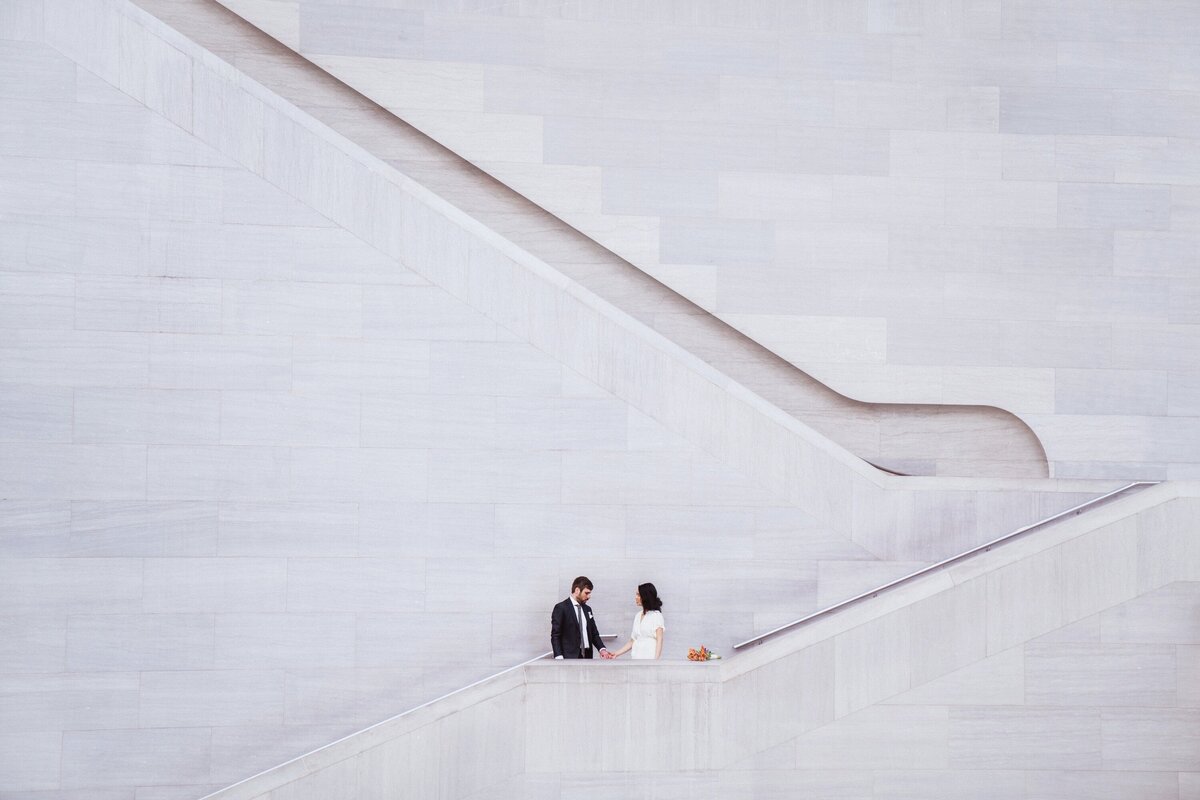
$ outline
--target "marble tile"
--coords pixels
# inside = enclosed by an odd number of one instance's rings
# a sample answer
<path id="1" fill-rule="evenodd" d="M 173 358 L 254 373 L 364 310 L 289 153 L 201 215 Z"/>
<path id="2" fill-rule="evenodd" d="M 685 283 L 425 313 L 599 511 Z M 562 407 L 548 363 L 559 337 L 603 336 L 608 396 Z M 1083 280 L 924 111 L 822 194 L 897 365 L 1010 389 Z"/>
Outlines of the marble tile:
<path id="1" fill-rule="evenodd" d="M 947 124 L 947 89 L 916 84 L 836 82 L 834 92 L 834 114 L 837 125 L 854 128 L 872 128 L 914 131 L 945 130 Z"/>
<path id="2" fill-rule="evenodd" d="M 305 54 L 374 56 L 380 58 L 419 58 L 424 52 L 422 45 L 425 33 L 424 16 L 418 11 L 405 11 L 398 8 L 374 8 L 347 6 L 300 5 L 300 48 Z"/>
<path id="3" fill-rule="evenodd" d="M 497 327 L 495 323 L 437 286 L 407 287 L 377 287 L 363 294 L 363 331 L 373 337 L 413 340 L 490 342 L 497 339 Z"/>
<path id="4" fill-rule="evenodd" d="M 294 447 L 290 455 L 290 477 L 287 489 L 289 498 L 325 502 L 416 502 L 431 499 L 430 490 L 441 485 L 435 478 L 428 451 L 390 448 L 324 448 Z M 260 496 L 247 499 L 262 500 Z"/>
<path id="5" fill-rule="evenodd" d="M 74 327 L 74 308 L 75 280 L 72 276 L 0 272 L 0 327 L 11 328 L 67 329 Z"/>
<path id="6" fill-rule="evenodd" d="M 35 0 L 21 0 L 5 7 L 4 11 L 0 18 L 0 29 L 5 30 L 5 39 L 33 42 L 40 40 L 43 20 L 43 6 Z"/>
<path id="7" fill-rule="evenodd" d="M 1024 654 L 1022 648 L 1016 647 L 975 662 L 920 685 L 913 684 L 915 688 L 884 702 L 899 705 L 997 706 L 1024 705 Z"/>
<path id="8" fill-rule="evenodd" d="M 892 54 L 886 48 L 874 46 L 868 39 L 840 36 L 829 38 L 815 38 L 806 40 L 803 47 L 785 47 L 780 50 L 780 67 L 785 73 L 793 74 L 802 79 L 827 79 L 830 74 L 837 75 L 841 80 L 878 82 L 888 80 L 894 75 Z"/>
<path id="9" fill-rule="evenodd" d="M 835 637 L 835 713 L 839 718 L 909 689 L 912 681 L 912 648 L 911 614 L 906 610 L 885 616 Z"/>
<path id="10" fill-rule="evenodd" d="M 138 727 L 137 703 L 139 680 L 135 673 L 87 673 L 81 674 L 20 675 L 6 676 L 0 689 L 0 723 L 8 731 L 57 731 L 122 729 Z"/>
<path id="11" fill-rule="evenodd" d="M 498 549 L 514 556 L 537 556 L 555 552 L 567 552 L 580 557 L 621 558 L 634 543 L 624 509 L 608 505 L 522 504 L 503 503 L 495 505 L 495 542 Z"/>
<path id="12" fill-rule="evenodd" d="M 1137 578 L 1138 546 L 1134 521 L 1126 519 L 1092 532 L 1087 536 L 1064 543 L 1061 547 L 1061 574 L 1063 582 L 1063 622 L 1071 622 L 1111 607 L 1137 596 Z"/>
<path id="13" fill-rule="evenodd" d="M 77 192 L 76 209 L 80 215 L 106 219 L 159 220 L 184 220 L 202 222 L 221 222 L 220 195 L 222 169 L 177 165 L 139 164 L 130 165 L 80 162 L 76 169 Z"/>
<path id="14" fill-rule="evenodd" d="M 78 278 L 75 294 L 75 328 L 83 330 L 139 331 L 179 333 L 216 333 L 220 331 L 220 317 L 222 286 L 216 281 L 204 279 L 105 277 L 103 278 Z"/>
<path id="15" fill-rule="evenodd" d="M 257 336 L 290 335 L 357 337 L 363 333 L 362 289 L 357 286 L 322 283 L 268 282 L 241 283 L 225 280 L 222 293 L 222 331 L 226 334 Z"/>
<path id="16" fill-rule="evenodd" d="M 1184 773 L 1178 773 L 1179 785 L 1179 795 L 1182 800 L 1191 800 L 1200 795 L 1200 772 L 1196 772 Z"/>
<path id="17" fill-rule="evenodd" d="M 1200 584 L 1193 582 L 1175 582 L 1103 612 L 1100 619 L 1101 642 L 1119 644 L 1143 643 L 1148 644 L 1196 644 L 1200 637 L 1193 624 L 1195 611 L 1200 605 Z"/>
<path id="18" fill-rule="evenodd" d="M 284 676 L 282 672 L 261 670 L 244 671 L 232 670 L 142 672 L 140 680 L 140 693 L 138 703 L 141 726 L 148 728 L 191 728 L 280 724 L 283 720 Z"/>
<path id="19" fill-rule="evenodd" d="M 212 729 L 212 757 L 210 782 L 215 784 L 209 791 L 217 791 L 273 765 L 281 764 L 299 755 L 336 740 L 350 731 L 348 725 L 253 726 L 221 727 Z"/>
<path id="20" fill-rule="evenodd" d="M 420 610 L 424 605 L 427 578 L 425 562 L 418 558 L 289 558 L 287 562 L 286 607 L 289 612 L 310 613 L 382 613 Z M 261 610 L 279 610 L 259 604 Z"/>
<path id="21" fill-rule="evenodd" d="M 1096 614 L 1065 626 L 1049 633 L 1031 640 L 1031 644 L 1068 643 L 1098 643 L 1100 639 L 1100 616 Z"/>
<path id="22" fill-rule="evenodd" d="M 1019 770 L 907 770 L 903 771 L 878 771 L 874 773 L 875 790 L 872 797 L 878 800 L 949 800 L 966 796 L 996 800 L 1023 796 L 1025 789 L 1025 773 Z"/>
<path id="23" fill-rule="evenodd" d="M 619 450 L 626 448 L 629 405 L 610 397 L 574 398 L 501 397 L 496 399 L 496 443 L 500 448 L 519 450 Z"/>
<path id="24" fill-rule="evenodd" d="M 1032 644 L 1026 646 L 1026 702 L 1032 705 L 1112 706 L 1149 707 L 1173 706 L 1176 702 L 1175 682 L 1176 670 L 1175 647 L 1170 645 Z"/>
<path id="25" fill-rule="evenodd" d="M 1103 761 L 1105 769 L 1149 771 L 1197 771 L 1200 766 L 1200 749 L 1197 745 L 1200 738 L 1200 709 L 1184 709 L 1110 708 L 1102 710 Z"/>
<path id="26" fill-rule="evenodd" d="M 991 655 L 1061 626 L 1064 622 L 1062 600 L 1062 566 L 1059 553 L 1051 551 L 1030 557 L 987 574 L 987 653 Z"/>
<path id="27" fill-rule="evenodd" d="M 1197 246 L 1195 233 L 1168 231 L 1117 231 L 1114 240 L 1114 270 L 1117 274 L 1134 276 L 1141 279 L 1157 277 L 1168 277 L 1185 278 L 1192 274 L 1186 265 L 1192 262 Z"/>
<path id="28" fill-rule="evenodd" d="M 371 502 L 359 504 L 360 521 L 359 556 L 416 558 L 429 557 L 477 556 L 495 552 L 497 507 L 490 504 L 438 503 L 388 503 Z M 511 548 L 515 543 L 505 545 Z"/>
<path id="29" fill-rule="evenodd" d="M 108 557 L 211 556 L 217 554 L 217 509 L 215 504 L 194 502 L 150 502 L 131 500 L 127 501 L 75 501 L 71 503 L 68 548 L 72 556 Z"/>
<path id="30" fill-rule="evenodd" d="M 1094 709 L 1056 709 L 1029 707 L 951 707 L 949 711 L 948 731 L 949 751 L 948 765 L 955 769 L 1035 769 L 1082 770 L 1102 768 L 1101 711 Z"/>
<path id="31" fill-rule="evenodd" d="M 754 612 L 757 605 L 754 598 L 766 592 L 778 598 L 780 608 L 793 616 L 817 609 L 817 588 L 816 565 L 810 562 L 775 562 L 765 565 L 737 561 L 697 559 L 692 565 L 690 577 L 693 585 L 704 589 L 695 592 L 690 603 L 691 610 L 701 613 L 714 613 L 739 611 Z"/>
<path id="32" fill-rule="evenodd" d="M 251 169 L 261 169 L 263 158 L 262 152 L 263 140 L 262 125 L 264 110 L 261 101 L 235 89 L 229 80 L 206 69 L 196 69 L 192 76 L 192 130 L 198 139 L 211 143 L 215 149 L 230 156 L 233 160 Z"/>
<path id="33" fill-rule="evenodd" d="M 1065 228 L 1114 228 L 1124 230 L 1163 230 L 1168 227 L 1171 203 L 1168 187 L 1062 183 L 1058 187 L 1058 223 Z"/>
<path id="34" fill-rule="evenodd" d="M 360 396 L 356 393 L 340 391 L 327 393 L 239 392 L 225 391 L 220 396 L 220 442 L 226 445 L 261 445 L 276 444 L 335 447 L 356 447 L 360 440 Z"/>
<path id="35" fill-rule="evenodd" d="M 84 610 L 99 613 L 119 613 L 137 610 L 143 584 L 141 561 L 136 559 L 90 559 L 12 558 L 0 568 L 4 575 L 3 595 L 8 613 L 77 613 Z"/>
<path id="36" fill-rule="evenodd" d="M 1138 42 L 1063 42 L 1058 49 L 1058 77 L 1060 84 L 1072 86 L 1125 89 L 1150 88 L 1164 88 L 1168 85 L 1171 62 L 1171 51 L 1155 44 Z"/>
<path id="37" fill-rule="evenodd" d="M 14 442 L 50 442 L 65 443 L 71 441 L 72 390 L 65 387 L 46 387 L 11 385 L 2 385 L 0 389 L 0 440 Z"/>
<path id="38" fill-rule="evenodd" d="M 1113 93 L 1109 89 L 1031 87 L 1002 87 L 1000 95 L 1000 131 L 1006 133 L 1035 134 L 1109 134 L 1113 132 L 1114 103 Z"/>
<path id="39" fill-rule="evenodd" d="M 702 553 L 705 558 L 750 559 L 753 555 L 753 539 L 749 534 L 754 524 L 752 512 L 748 509 L 692 507 L 688 508 L 648 507 L 629 507 L 625 513 L 625 527 L 626 549 L 630 554 L 653 553 L 657 557 L 686 557 Z"/>
<path id="40" fill-rule="evenodd" d="M 277 612 L 285 610 L 290 565 L 279 559 L 222 557 L 218 558 L 185 558 L 151 558 L 144 562 L 143 610 L 148 613 L 194 613 Z"/>
<path id="41" fill-rule="evenodd" d="M 288 493 L 291 455 L 287 448 L 151 445 L 149 449 L 146 467 L 148 474 L 147 495 L 154 500 L 269 501 L 286 499 Z"/>
<path id="42" fill-rule="evenodd" d="M 559 393 L 562 379 L 560 366 L 528 344 L 503 342 L 433 342 L 430 351 L 430 386 L 435 393 L 510 396 L 535 396 Z"/>
<path id="43" fill-rule="evenodd" d="M 1200 647 L 1192 645 L 1177 645 L 1175 649 L 1177 677 L 1177 706 L 1193 708 L 1200 707 Z"/>
<path id="44" fill-rule="evenodd" d="M 153 387 L 173 389 L 219 389 L 253 391 L 291 389 L 291 340 L 285 337 L 267 336 L 211 336 L 160 334 L 151 339 L 149 357 L 149 382 Z"/>
<path id="45" fill-rule="evenodd" d="M 447 614 L 445 626 L 426 625 L 427 615 L 422 611 L 402 613 L 366 613 L 358 615 L 355 630 L 355 665 L 360 668 L 393 667 L 397 665 L 439 667 L 459 649 L 463 640 L 479 642 L 490 641 L 492 634 L 492 618 L 488 615 L 465 610 Z M 547 629 L 539 632 L 548 642 L 548 624 Z"/>
<path id="46" fill-rule="evenodd" d="M 208 729 L 165 728 L 156 729 L 113 731 L 76 731 L 63 734 L 62 749 L 62 784 L 64 788 L 83 789 L 93 787 L 140 785 L 176 785 L 182 783 L 204 784 L 208 781 L 211 741 Z"/>
<path id="47" fill-rule="evenodd" d="M 119 500 L 144 498 L 147 490 L 146 447 L 130 445 L 86 445 L 11 443 L 0 445 L 4 455 L 0 460 L 0 492 L 10 498 L 43 499 Z"/>
<path id="48" fill-rule="evenodd" d="M 997 137 L 986 134 L 892 130 L 890 140 L 890 174 L 917 177 L 934 177 L 981 180 L 1000 180 L 1002 176 L 1001 142 Z"/>
<path id="49" fill-rule="evenodd" d="M 874 556 L 847 538 L 817 523 L 798 509 L 788 508 L 763 508 L 755 510 L 755 557 L 768 559 L 805 560 L 865 561 L 874 560 Z"/>
<path id="50" fill-rule="evenodd" d="M 136 613 L 132 614 L 75 614 L 68 619 L 66 634 L 66 667 L 71 671 L 205 670 L 214 667 L 214 616 L 205 614 L 151 615 Z"/>
<path id="51" fill-rule="evenodd" d="M 568 500 L 562 491 L 567 474 L 562 462 L 562 453 L 554 451 L 465 450 L 438 450 L 429 452 L 428 499 L 434 502 L 494 503 L 501 502 L 536 503 L 555 503 Z"/>
<path id="52" fill-rule="evenodd" d="M 387 668 L 382 669 L 328 670 L 293 669 L 286 672 L 284 687 L 284 717 L 290 728 L 296 725 L 325 726 L 336 724 L 370 725 L 422 702 L 412 695 L 422 678 L 420 671 L 412 669 Z"/>
<path id="53" fill-rule="evenodd" d="M 61 615 L 43 614 L 23 614 L 18 616 L 6 615 L 0 617 L 0 666 L 0 673 L 57 673 L 65 670 L 66 635 L 66 617 Z"/>
<path id="54" fill-rule="evenodd" d="M 1194 138 L 1200 127 L 1200 105 L 1190 93 L 1147 90 L 1114 91 L 1114 132 L 1124 134 Z"/>
<path id="55" fill-rule="evenodd" d="M 70 528 L 70 503 L 62 500 L 40 501 L 0 500 L 0 546 L 8 557 L 51 557 L 67 553 Z"/>
<path id="56" fill-rule="evenodd" d="M 193 59 L 132 19 L 125 18 L 118 21 L 121 49 L 118 61 L 117 87 L 186 130 L 191 129 L 192 115 L 192 87 Z"/>
<path id="57" fill-rule="evenodd" d="M 754 220 L 721 220 L 665 219 L 662 223 L 660 243 L 662 262 L 666 264 L 683 264 L 762 263 L 770 261 L 773 256 L 773 232 L 770 223 Z"/>
<path id="58" fill-rule="evenodd" d="M 220 397 L 217 392 L 182 390 L 81 388 L 74 391 L 74 441 L 86 443 L 157 444 L 215 444 L 219 441 Z"/>
<path id="59" fill-rule="evenodd" d="M 1049 182 L 1023 181 L 966 181 L 947 184 L 945 198 L 946 224 L 959 226 L 984 225 L 1019 228 L 1053 228 L 1058 226 L 1063 216 L 1063 187 Z M 1063 227 L 1095 227 L 1088 225 L 1063 223 Z"/>
<path id="60" fill-rule="evenodd" d="M 354 503 L 293 503 L 283 504 L 247 503 L 223 503 L 219 511 L 219 532 L 217 550 L 221 556 L 263 557 L 312 556 L 354 556 L 359 551 L 359 509 Z"/>
<path id="61" fill-rule="evenodd" d="M 914 687 L 979 661 L 986 656 L 986 580 L 976 579 L 912 605 L 909 614 L 911 628 L 910 637 L 910 658 L 911 683 Z"/>
<path id="62" fill-rule="evenodd" d="M 422 341 L 293 337 L 292 388 L 298 392 L 323 391 L 334 385 L 349 391 L 361 391 L 368 400 L 386 394 L 426 393 L 429 388 L 430 343 Z"/>
<path id="63" fill-rule="evenodd" d="M 443 449 L 468 449 L 493 447 L 497 444 L 496 415 L 497 398 L 489 396 L 463 395 L 410 395 L 370 395 L 363 398 L 361 430 L 362 442 L 367 446 Z"/>
<path id="64" fill-rule="evenodd" d="M 537 67 L 508 64 L 488 64 L 483 69 L 483 110 L 488 112 L 538 114 L 548 114 L 552 112 L 573 117 L 594 117 L 599 115 L 601 76 L 590 70 L 549 70 Z"/>
<path id="65" fill-rule="evenodd" d="M 946 709 L 937 707 L 899 706 L 879 705 L 870 707 L 797 738 L 797 768 L 827 770 L 834 769 L 860 770 L 867 769 L 946 769 L 949 765 L 948 718 Z"/>
<path id="66" fill-rule="evenodd" d="M 1115 329 L 1112 341 L 1113 349 L 1112 366 L 1119 368 L 1133 368 L 1174 370 L 1185 364 L 1193 363 L 1200 346 L 1200 336 L 1196 335 L 1194 326 L 1182 325 L 1131 326 Z"/>
<path id="67" fill-rule="evenodd" d="M 146 336 L 132 333 L 87 332 L 39 330 L 0 331 L 0 381 L 33 385 L 133 387 L 145 386 L 148 378 L 149 342 Z"/>
<path id="68" fill-rule="evenodd" d="M 0 213 L 29 213 L 58 216 L 72 216 L 76 213 L 77 191 L 76 167 L 71 161 L 0 156 Z"/>
<path id="69" fill-rule="evenodd" d="M 604 214 L 694 216 L 708 216 L 716 212 L 718 202 L 717 173 L 712 170 L 684 169 L 662 169 L 606 167 L 602 173 L 602 210 Z"/>
<path id="70" fill-rule="evenodd" d="M 479 594 L 489 597 L 490 609 L 499 612 L 527 612 L 544 614 L 556 600 L 559 577 L 556 573 L 554 561 L 546 558 L 529 559 L 521 574 L 513 575 L 494 559 L 474 558 L 470 559 L 428 559 L 426 563 L 425 582 L 425 604 L 446 612 L 459 612 L 476 610 L 475 597 Z M 464 586 L 475 586 L 473 594 L 463 593 Z"/>
<path id="71" fill-rule="evenodd" d="M 239 670 L 287 669 L 301 663 L 312 669 L 342 668 L 354 666 L 354 616 L 349 614 L 278 614 L 242 613 L 217 615 L 215 626 L 215 653 L 208 668 Z"/>
<path id="72" fill-rule="evenodd" d="M 62 760 L 62 734 L 57 732 L 30 733 L 26 732 L 0 732 L 0 754 L 3 758 L 0 762 L 0 789 L 8 793 L 56 790 L 60 787 L 60 767 Z"/>
<path id="73" fill-rule="evenodd" d="M 1026 796 L 1032 800 L 1064 800 L 1084 796 L 1105 800 L 1118 800 L 1125 797 L 1134 796 L 1148 800 L 1180 800 L 1178 776 L 1171 773 L 1108 770 L 1102 771 L 1030 771 L 1026 772 Z"/>

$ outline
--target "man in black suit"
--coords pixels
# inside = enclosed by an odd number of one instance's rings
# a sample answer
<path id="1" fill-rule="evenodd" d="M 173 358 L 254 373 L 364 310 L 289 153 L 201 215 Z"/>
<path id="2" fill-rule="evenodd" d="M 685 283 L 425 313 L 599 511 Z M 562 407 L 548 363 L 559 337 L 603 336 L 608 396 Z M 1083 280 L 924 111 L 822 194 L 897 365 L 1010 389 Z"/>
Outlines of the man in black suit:
<path id="1" fill-rule="evenodd" d="M 596 649 L 603 659 L 608 657 L 608 651 L 604 647 L 590 608 L 587 603 L 593 589 L 593 584 L 587 577 L 581 576 L 572 581 L 571 596 L 553 607 L 551 619 L 551 643 L 555 659 L 592 659 Z"/>

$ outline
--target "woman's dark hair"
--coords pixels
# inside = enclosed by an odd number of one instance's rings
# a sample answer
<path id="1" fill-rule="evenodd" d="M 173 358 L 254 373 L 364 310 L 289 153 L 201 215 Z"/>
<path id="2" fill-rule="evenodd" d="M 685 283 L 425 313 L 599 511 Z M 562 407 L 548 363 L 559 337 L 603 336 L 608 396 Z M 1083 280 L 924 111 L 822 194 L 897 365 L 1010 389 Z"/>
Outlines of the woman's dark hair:
<path id="1" fill-rule="evenodd" d="M 642 602 L 642 606 L 643 612 L 657 611 L 661 609 L 663 604 L 657 593 L 655 586 L 651 583 L 645 583 L 638 586 L 637 590 Z"/>

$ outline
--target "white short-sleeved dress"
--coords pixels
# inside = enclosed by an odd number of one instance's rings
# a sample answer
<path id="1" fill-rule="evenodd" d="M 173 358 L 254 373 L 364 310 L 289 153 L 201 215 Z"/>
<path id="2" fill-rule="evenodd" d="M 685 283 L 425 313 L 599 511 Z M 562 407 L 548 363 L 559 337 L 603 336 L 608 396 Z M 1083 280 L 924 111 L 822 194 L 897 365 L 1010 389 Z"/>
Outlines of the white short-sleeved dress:
<path id="1" fill-rule="evenodd" d="M 656 654 L 656 629 L 661 628 L 665 629 L 664 617 L 661 611 L 652 611 L 647 613 L 639 611 L 634 620 L 631 636 L 632 645 L 631 658 L 636 659 L 654 659 Z"/>

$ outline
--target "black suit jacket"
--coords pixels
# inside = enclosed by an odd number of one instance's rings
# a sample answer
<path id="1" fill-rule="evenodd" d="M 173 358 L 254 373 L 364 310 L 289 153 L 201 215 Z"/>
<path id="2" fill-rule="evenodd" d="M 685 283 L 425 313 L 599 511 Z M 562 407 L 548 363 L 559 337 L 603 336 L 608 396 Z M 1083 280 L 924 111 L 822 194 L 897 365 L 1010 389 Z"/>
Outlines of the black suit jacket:
<path id="1" fill-rule="evenodd" d="M 598 630 L 590 608 L 587 604 L 580 604 L 585 617 L 590 648 L 585 654 L 581 654 L 581 638 L 579 625 L 571 598 L 567 598 L 553 607 L 551 618 L 551 643 L 554 656 L 561 656 L 565 659 L 590 658 L 603 647 L 603 642 Z"/>

